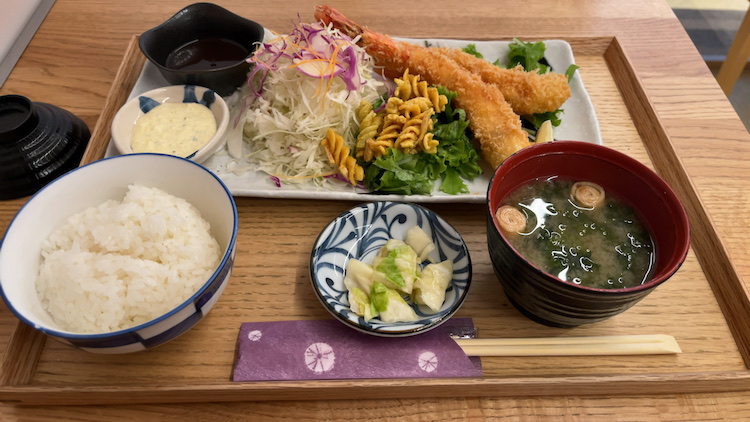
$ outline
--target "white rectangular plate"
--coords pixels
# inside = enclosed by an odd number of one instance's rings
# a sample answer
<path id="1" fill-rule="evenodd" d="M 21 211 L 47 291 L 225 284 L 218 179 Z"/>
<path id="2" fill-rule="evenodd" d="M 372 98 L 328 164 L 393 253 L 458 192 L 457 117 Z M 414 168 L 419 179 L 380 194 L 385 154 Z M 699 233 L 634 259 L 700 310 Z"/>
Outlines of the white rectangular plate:
<path id="1" fill-rule="evenodd" d="M 220 177 L 234 196 L 367 201 L 382 200 L 417 202 L 439 202 L 480 203 L 485 201 L 487 190 L 493 171 L 487 163 L 482 160 L 483 174 L 467 183 L 469 194 L 449 195 L 439 191 L 437 182 L 432 195 L 402 195 L 374 194 L 364 190 L 355 188 L 345 183 L 331 183 L 325 187 L 317 186 L 311 182 L 299 184 L 284 183 L 280 187 L 264 172 L 251 170 L 239 175 L 225 170 L 231 159 L 223 148 L 202 164 Z M 564 111 L 561 117 L 561 125 L 553 129 L 555 139 L 576 140 L 602 144 L 600 129 L 593 105 L 577 71 L 570 82 L 571 96 L 561 107 Z M 488 60 L 492 62 L 499 58 L 501 62 L 507 61 L 509 41 L 479 41 L 432 39 L 398 39 L 422 45 L 463 48 L 468 44 L 475 44 L 477 50 Z M 564 72 L 570 65 L 575 63 L 571 47 L 567 42 L 560 40 L 544 40 L 546 48 L 545 58 L 556 72 Z M 146 63 L 130 95 L 129 99 L 147 91 L 169 84 L 150 62 Z M 118 153 L 110 143 L 106 156 L 116 155 Z"/>

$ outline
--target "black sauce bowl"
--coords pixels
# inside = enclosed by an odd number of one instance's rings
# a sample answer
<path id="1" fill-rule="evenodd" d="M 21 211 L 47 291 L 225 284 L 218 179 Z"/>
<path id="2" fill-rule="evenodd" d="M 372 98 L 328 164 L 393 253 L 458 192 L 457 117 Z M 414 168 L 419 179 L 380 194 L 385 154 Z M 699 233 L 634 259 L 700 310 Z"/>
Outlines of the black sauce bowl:
<path id="1" fill-rule="evenodd" d="M 162 24 L 145 32 L 140 36 L 139 45 L 146 58 L 156 66 L 167 81 L 173 85 L 195 85 L 208 87 L 223 96 L 231 95 L 246 79 L 251 66 L 245 59 L 251 56 L 263 38 L 264 30 L 260 24 L 237 15 L 219 6 L 209 3 L 195 3 L 184 8 Z M 248 56 L 228 66 L 218 67 L 202 70 L 178 70 L 167 67 L 167 60 L 171 53 L 191 42 L 212 38 L 222 38 L 239 44 L 248 52 Z"/>

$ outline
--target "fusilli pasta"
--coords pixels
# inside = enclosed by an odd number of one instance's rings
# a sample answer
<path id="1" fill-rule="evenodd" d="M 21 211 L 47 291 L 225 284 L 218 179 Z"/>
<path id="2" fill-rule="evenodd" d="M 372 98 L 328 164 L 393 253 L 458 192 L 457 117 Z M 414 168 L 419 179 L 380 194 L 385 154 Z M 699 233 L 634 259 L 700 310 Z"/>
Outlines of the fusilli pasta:
<path id="1" fill-rule="evenodd" d="M 386 153 L 387 148 L 391 148 L 394 144 L 393 140 L 379 140 L 371 138 L 367 139 L 362 158 L 363 160 L 368 162 L 376 158 L 381 156 Z"/>
<path id="2" fill-rule="evenodd" d="M 413 75 L 409 74 L 409 69 L 406 69 L 402 78 L 393 79 L 397 85 L 394 95 L 400 99 L 406 101 L 416 97 L 417 98 L 421 97 L 429 99 L 436 113 L 443 112 L 448 101 L 446 95 L 440 95 L 436 87 L 429 87 L 426 81 L 420 81 L 420 75 Z"/>
<path id="3" fill-rule="evenodd" d="M 380 142 L 387 141 L 394 142 L 398 136 L 407 120 L 406 117 L 396 114 L 385 114 L 383 126 L 376 140 Z"/>
<path id="4" fill-rule="evenodd" d="M 367 146 L 367 141 L 377 137 L 383 122 L 383 118 L 382 115 L 376 114 L 372 111 L 372 106 L 369 102 L 363 101 L 357 109 L 356 114 L 357 118 L 360 122 L 360 130 L 356 140 L 355 156 L 358 158 L 362 158 L 366 161 L 370 161 L 373 154 L 369 154 L 371 158 L 367 158 L 368 154 L 365 153 Z M 382 153 L 376 156 L 376 157 L 382 155 Z"/>
<path id="5" fill-rule="evenodd" d="M 437 153 L 437 146 L 439 145 L 439 141 L 433 138 L 433 133 L 426 133 L 422 139 L 419 145 L 426 153 L 433 154 Z"/>
<path id="6" fill-rule="evenodd" d="M 413 98 L 405 102 L 398 107 L 398 109 L 405 117 L 410 118 L 415 115 L 419 114 L 428 110 L 433 109 L 432 104 L 428 98 L 422 97 L 416 97 L 418 98 Z"/>
<path id="7" fill-rule="evenodd" d="M 396 148 L 405 153 L 416 153 L 421 150 L 430 153 L 436 153 L 439 140 L 434 138 L 430 132 L 433 128 L 432 115 L 444 111 L 448 100 L 445 95 L 440 95 L 437 88 L 429 87 L 426 81 L 420 81 L 420 75 L 411 75 L 407 68 L 402 78 L 395 78 L 397 86 L 393 96 L 388 99 L 382 111 L 376 114 L 372 109 L 372 104 L 361 104 L 356 111 L 356 115 L 360 122 L 360 131 L 357 137 L 356 150 L 355 156 L 368 162 L 385 154 L 388 148 Z"/>
<path id="8" fill-rule="evenodd" d="M 321 141 L 321 145 L 325 147 L 326 153 L 330 163 L 338 166 L 340 172 L 352 185 L 356 185 L 360 181 L 364 180 L 364 171 L 362 167 L 358 165 L 355 158 L 350 155 L 350 148 L 346 146 L 343 137 L 329 128 L 325 138 Z"/>
<path id="9" fill-rule="evenodd" d="M 423 139 L 433 127 L 432 119 L 433 109 L 430 108 L 422 112 L 407 120 L 403 127 L 401 132 L 394 142 L 394 147 L 399 149 L 403 152 L 410 153 L 414 150 L 420 148 Z M 429 153 L 426 149 L 425 151 Z"/>
<path id="10" fill-rule="evenodd" d="M 399 108 L 404 102 L 405 101 L 397 97 L 390 97 L 388 100 L 384 109 L 386 113 L 390 115 L 397 114 L 399 113 Z"/>

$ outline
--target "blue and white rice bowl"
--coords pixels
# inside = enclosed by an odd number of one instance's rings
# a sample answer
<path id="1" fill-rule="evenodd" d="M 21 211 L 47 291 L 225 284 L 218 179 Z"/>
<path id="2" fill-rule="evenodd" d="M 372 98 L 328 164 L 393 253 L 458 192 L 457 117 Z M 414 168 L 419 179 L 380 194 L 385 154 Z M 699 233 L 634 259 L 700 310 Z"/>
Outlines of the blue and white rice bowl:
<path id="1" fill-rule="evenodd" d="M 415 335 L 431 330 L 446 321 L 460 308 L 468 292 L 472 276 L 472 270 L 469 252 L 462 238 L 455 228 L 433 212 L 419 205 L 397 202 L 371 202 L 352 208 L 333 220 L 321 233 L 316 241 L 311 254 L 310 271 L 313 289 L 321 302 L 331 314 L 346 325 L 362 332 L 378 336 L 391 337 L 402 337 Z M 369 264 L 389 239 L 405 239 L 407 230 L 418 225 L 432 240 L 437 248 L 430 254 L 436 262 L 447 260 L 453 261 L 453 276 L 440 311 L 435 312 L 423 305 L 411 304 L 419 318 L 416 322 L 386 323 L 376 317 L 367 321 L 350 310 L 347 289 L 344 284 L 344 276 L 349 259 L 353 258 Z"/>
<path id="2" fill-rule="evenodd" d="M 161 154 L 130 154 L 105 159 L 74 169 L 46 186 L 30 199 L 19 211 L 10 224 L 0 244 L 0 293 L 11 311 L 24 323 L 60 341 L 90 352 L 106 354 L 130 353 L 159 346 L 183 334 L 201 320 L 217 302 L 229 280 L 234 261 L 238 219 L 237 209 L 231 194 L 218 177 L 203 167 L 187 159 Z M 195 206 L 211 227 L 211 233 L 219 244 L 219 264 L 207 280 L 186 300 L 165 314 L 134 327 L 106 333 L 84 334 L 71 332 L 61 328 L 45 310 L 37 293 L 36 284 L 41 258 L 41 245 L 51 232 L 70 216 L 92 206 L 97 206 L 110 199 L 121 200 L 131 184 L 153 187 L 185 200 Z"/>

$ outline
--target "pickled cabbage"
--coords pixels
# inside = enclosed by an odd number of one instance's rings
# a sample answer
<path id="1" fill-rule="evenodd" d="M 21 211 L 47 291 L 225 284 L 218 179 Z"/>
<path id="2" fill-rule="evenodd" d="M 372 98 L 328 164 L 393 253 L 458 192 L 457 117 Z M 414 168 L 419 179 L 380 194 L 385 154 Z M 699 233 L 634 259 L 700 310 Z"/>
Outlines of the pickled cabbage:
<path id="1" fill-rule="evenodd" d="M 448 260 L 438 263 L 429 263 L 422 270 L 420 264 L 424 261 L 411 245 L 415 245 L 423 254 L 427 254 L 436 247 L 428 235 L 419 227 L 412 227 L 406 234 L 408 243 L 397 239 L 390 239 L 378 252 L 371 265 L 353 258 L 348 261 L 344 282 L 347 289 L 350 308 L 353 312 L 368 321 L 378 316 L 382 322 L 392 323 L 399 322 L 410 322 L 418 320 L 418 316 L 410 303 L 401 294 L 408 294 L 416 305 L 424 305 L 434 312 L 439 311 L 445 299 L 445 293 L 452 279 L 453 271 L 453 262 Z"/>

